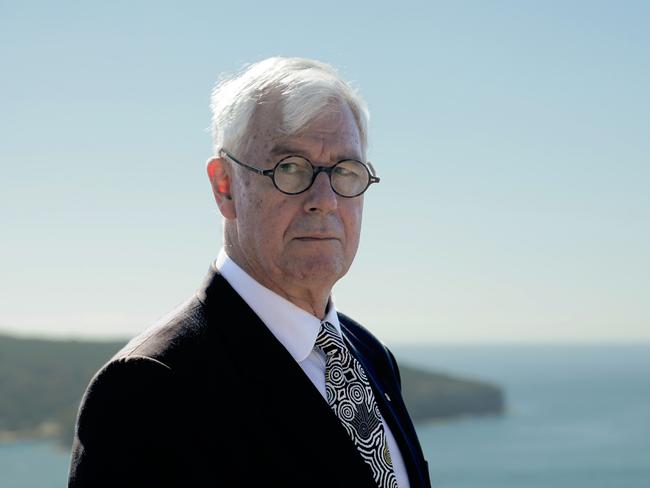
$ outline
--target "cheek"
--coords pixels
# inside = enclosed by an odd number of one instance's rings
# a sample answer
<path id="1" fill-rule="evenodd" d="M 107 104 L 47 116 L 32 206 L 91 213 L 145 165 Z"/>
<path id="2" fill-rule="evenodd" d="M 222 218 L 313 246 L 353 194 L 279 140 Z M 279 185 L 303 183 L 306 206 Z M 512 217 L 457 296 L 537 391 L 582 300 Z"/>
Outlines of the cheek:
<path id="1" fill-rule="evenodd" d="M 361 199 L 353 205 L 350 210 L 350 213 L 352 224 L 357 230 L 357 233 L 360 228 L 362 220 L 363 208 L 363 200 Z"/>
<path id="2" fill-rule="evenodd" d="M 346 213 L 346 235 L 349 245 L 356 248 L 358 244 L 362 220 L 362 214 L 363 208 L 362 203 L 358 203 L 348 209 Z"/>
<path id="3" fill-rule="evenodd" d="M 271 199 L 265 199 L 258 196 L 251 199 L 248 203 L 248 209 L 249 213 L 248 217 L 250 224 L 249 231 L 255 238 L 253 245 L 259 249 L 260 254 L 277 253 L 284 245 L 284 235 L 291 220 L 290 217 L 291 208 L 287 205 L 286 201 L 278 201 Z"/>
<path id="4" fill-rule="evenodd" d="M 263 238 L 262 231 L 265 218 L 263 214 L 264 207 L 263 200 L 259 195 L 244 191 L 240 191 L 236 203 L 236 209 L 240 240 L 248 241 L 249 245 L 256 245 L 259 240 Z M 242 180 L 241 187 L 243 190 L 248 185 Z"/>

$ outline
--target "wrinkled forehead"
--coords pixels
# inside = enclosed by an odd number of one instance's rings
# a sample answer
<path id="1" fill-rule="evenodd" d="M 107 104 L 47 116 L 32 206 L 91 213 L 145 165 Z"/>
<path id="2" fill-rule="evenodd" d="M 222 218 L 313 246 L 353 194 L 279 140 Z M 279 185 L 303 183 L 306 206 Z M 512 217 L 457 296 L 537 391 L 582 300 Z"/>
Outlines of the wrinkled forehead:
<path id="1" fill-rule="evenodd" d="M 291 151 L 302 152 L 326 145 L 343 158 L 363 159 L 364 156 L 360 133 L 356 120 L 348 104 L 344 100 L 332 99 L 300 127 L 291 127 L 286 120 L 284 100 L 278 96 L 269 96 L 257 105 L 249 126 L 244 146 L 245 157 L 260 161 L 268 157 L 278 156 Z"/>

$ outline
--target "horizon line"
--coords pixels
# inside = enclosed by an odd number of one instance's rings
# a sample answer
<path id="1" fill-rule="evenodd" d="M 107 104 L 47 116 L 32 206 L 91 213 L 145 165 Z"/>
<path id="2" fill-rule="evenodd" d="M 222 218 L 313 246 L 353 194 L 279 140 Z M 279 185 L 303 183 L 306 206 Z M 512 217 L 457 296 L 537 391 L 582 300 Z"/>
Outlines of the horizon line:
<path id="1" fill-rule="evenodd" d="M 416 340 L 382 341 L 391 343 L 391 347 L 443 347 L 466 346 L 525 346 L 529 345 L 540 346 L 650 346 L 650 338 L 619 338 L 605 339 L 601 338 L 591 339 L 515 339 L 474 340 L 444 339 Z M 126 343 L 138 334 L 130 336 L 97 336 L 78 334 L 72 335 L 64 334 L 60 335 L 39 333 L 23 333 L 4 329 L 0 329 L 0 337 L 6 337 L 23 340 L 37 340 L 55 342 L 111 343 L 116 342 Z"/>

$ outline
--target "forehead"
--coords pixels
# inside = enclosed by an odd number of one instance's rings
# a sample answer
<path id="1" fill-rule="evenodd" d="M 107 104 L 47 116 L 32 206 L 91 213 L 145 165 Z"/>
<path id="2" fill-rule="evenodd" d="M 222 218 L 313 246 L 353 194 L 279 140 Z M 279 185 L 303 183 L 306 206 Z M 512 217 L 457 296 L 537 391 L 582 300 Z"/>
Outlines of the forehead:
<path id="1" fill-rule="evenodd" d="M 258 107 L 251 127 L 248 148 L 250 155 L 262 161 L 297 153 L 316 160 L 321 158 L 332 159 L 363 159 L 362 148 L 360 132 L 355 118 L 347 103 L 334 102 L 324 107 L 318 116 L 309 122 L 295 134 L 286 134 L 282 129 L 282 114 L 281 107 L 276 103 L 263 104 Z"/>

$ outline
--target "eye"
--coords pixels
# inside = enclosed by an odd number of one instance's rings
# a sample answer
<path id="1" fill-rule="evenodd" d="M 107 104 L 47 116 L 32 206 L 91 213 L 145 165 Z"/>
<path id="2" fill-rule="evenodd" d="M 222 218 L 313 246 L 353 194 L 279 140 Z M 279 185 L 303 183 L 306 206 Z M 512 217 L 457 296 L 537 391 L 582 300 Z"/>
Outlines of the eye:
<path id="1" fill-rule="evenodd" d="M 284 162 L 277 166 L 277 171 L 282 172 L 280 173 L 291 175 L 289 174 L 294 174 L 300 171 L 302 166 L 295 162 Z"/>
<path id="2" fill-rule="evenodd" d="M 304 177 L 304 175 L 311 172 L 311 166 L 308 161 L 300 157 L 292 156 L 281 161 L 277 166 L 276 171 L 278 175 L 300 177 Z"/>
<path id="3" fill-rule="evenodd" d="M 348 178 L 357 178 L 363 176 L 365 171 L 363 166 L 359 162 L 353 161 L 345 161 L 340 163 L 335 167 L 334 172 L 337 176 Z"/>
<path id="4" fill-rule="evenodd" d="M 337 174 L 341 176 L 349 176 L 354 174 L 354 172 L 349 169 L 344 167 L 340 165 L 335 168 L 336 175 Z"/>

